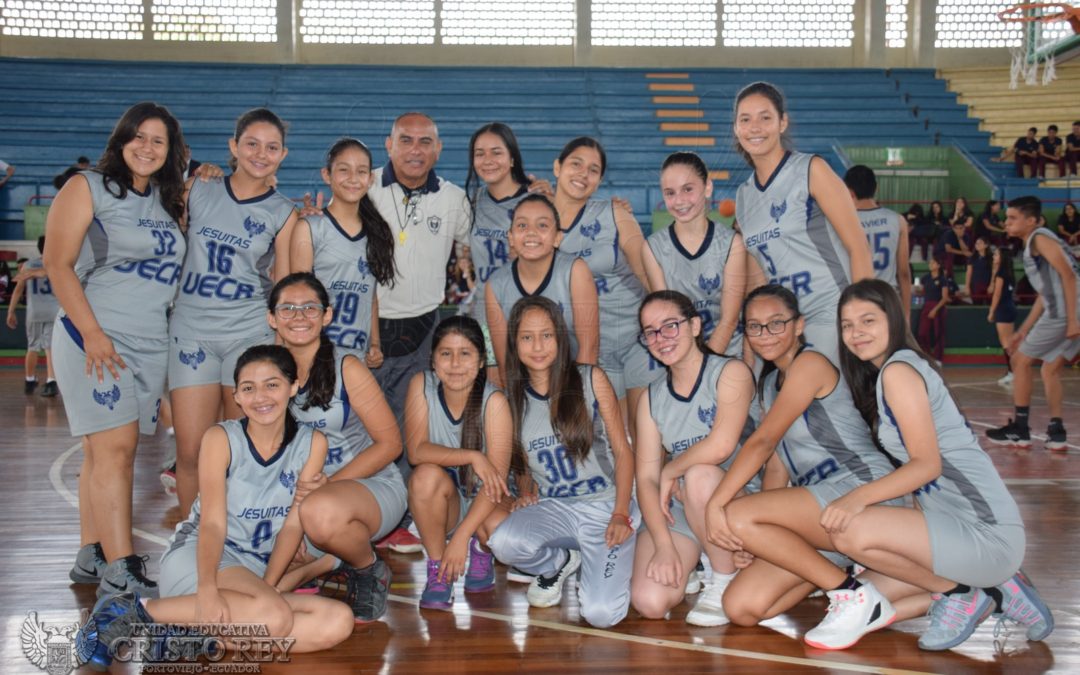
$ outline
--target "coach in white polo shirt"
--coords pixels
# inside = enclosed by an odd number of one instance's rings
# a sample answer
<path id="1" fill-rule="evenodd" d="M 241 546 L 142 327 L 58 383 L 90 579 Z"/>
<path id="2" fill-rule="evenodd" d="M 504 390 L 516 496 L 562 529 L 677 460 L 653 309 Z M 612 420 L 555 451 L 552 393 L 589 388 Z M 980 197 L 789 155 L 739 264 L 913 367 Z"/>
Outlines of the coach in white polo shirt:
<path id="1" fill-rule="evenodd" d="M 394 234 L 397 276 L 393 288 L 378 287 L 379 327 L 384 362 L 374 373 L 401 425 L 407 388 L 411 375 L 429 367 L 432 332 L 438 320 L 438 307 L 444 299 L 447 262 L 455 241 L 467 244 L 470 220 L 470 207 L 463 189 L 438 177 L 433 169 L 442 148 L 435 122 L 423 113 L 411 112 L 398 117 L 386 142 L 390 163 L 375 171 L 369 195 Z"/>

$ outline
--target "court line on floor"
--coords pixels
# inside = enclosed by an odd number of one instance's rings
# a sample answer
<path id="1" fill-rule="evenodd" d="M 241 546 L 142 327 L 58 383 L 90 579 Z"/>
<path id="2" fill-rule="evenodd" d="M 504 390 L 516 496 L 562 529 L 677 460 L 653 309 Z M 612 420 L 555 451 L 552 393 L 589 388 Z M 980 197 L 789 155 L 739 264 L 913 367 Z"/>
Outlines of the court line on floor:
<path id="1" fill-rule="evenodd" d="M 948 388 L 975 388 L 992 393 L 996 393 L 1012 398 L 1012 392 L 1011 388 L 1002 387 L 996 381 L 978 382 L 952 383 L 948 383 Z M 1032 398 L 1046 403 L 1047 399 L 1044 396 L 1033 391 Z M 1062 404 L 1066 406 L 1076 407 L 1080 407 L 1080 403 L 1076 403 L 1063 399 Z M 991 385 L 996 388 L 983 389 L 983 388 Z"/>
<path id="2" fill-rule="evenodd" d="M 999 425 L 968 419 L 968 423 L 987 428 L 997 428 Z M 1046 442 L 1047 438 L 1048 437 L 1033 433 L 1032 432 L 1031 438 Z M 1070 443 L 1066 443 L 1066 447 L 1076 450 L 1080 450 L 1080 446 Z M 1001 443 L 1001 447 L 1007 447 L 1007 446 Z"/>
<path id="3" fill-rule="evenodd" d="M 534 627 L 581 635 L 667 648 L 790 665 L 799 665 L 816 668 L 887 675 L 930 675 L 924 672 L 809 658 L 793 657 L 641 636 L 555 622 L 497 613 L 469 608 L 469 613 L 474 616 L 516 625 L 525 624 Z M 67 460 L 83 446 L 78 442 L 60 455 L 50 466 L 49 479 L 55 491 L 72 506 L 78 509 L 78 499 L 63 482 L 62 470 Z M 133 528 L 132 535 L 164 547 L 168 543 L 165 538 L 138 528 Z M 394 602 L 418 606 L 418 598 L 389 594 L 388 598 Z"/>

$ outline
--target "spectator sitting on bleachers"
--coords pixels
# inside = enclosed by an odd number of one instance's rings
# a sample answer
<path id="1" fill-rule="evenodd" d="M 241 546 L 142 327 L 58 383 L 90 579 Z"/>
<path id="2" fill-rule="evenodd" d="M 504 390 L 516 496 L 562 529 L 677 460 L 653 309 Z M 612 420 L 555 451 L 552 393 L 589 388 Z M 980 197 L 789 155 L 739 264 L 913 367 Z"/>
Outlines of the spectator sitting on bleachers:
<path id="1" fill-rule="evenodd" d="M 944 257 L 943 264 L 944 273 L 952 278 L 956 266 L 965 266 L 972 252 L 966 242 L 963 221 L 954 221 L 951 227 L 939 240 L 938 246 L 935 247 L 935 257 Z"/>
<path id="2" fill-rule="evenodd" d="M 1058 233 L 1070 249 L 1074 257 L 1080 258 L 1080 216 L 1075 205 L 1071 202 L 1067 202 L 1057 220 L 1057 229 Z"/>
<path id="3" fill-rule="evenodd" d="M 990 200 L 985 203 L 984 209 L 975 223 L 974 230 L 974 238 L 985 237 L 991 244 L 1001 245 L 1007 238 L 1003 225 L 1000 219 L 1001 203 L 996 200 Z"/>
<path id="4" fill-rule="evenodd" d="M 1060 178 L 1066 175 L 1063 148 L 1063 140 L 1057 136 L 1058 129 L 1057 125 L 1048 125 L 1048 135 L 1039 140 L 1038 169 L 1038 176 L 1046 178 L 1046 166 L 1052 164 L 1058 166 L 1058 174 Z"/>
<path id="5" fill-rule="evenodd" d="M 1072 125 L 1072 133 L 1066 136 L 1065 159 L 1070 174 L 1074 176 L 1078 176 L 1078 164 L 1080 164 L 1080 121 L 1075 121 Z"/>
<path id="6" fill-rule="evenodd" d="M 988 300 L 988 292 L 992 276 L 992 258 L 988 239 L 984 237 L 979 237 L 975 240 L 974 251 L 968 260 L 966 269 L 964 287 L 961 295 L 965 296 L 974 304 L 985 304 Z"/>
<path id="7" fill-rule="evenodd" d="M 928 257 L 928 251 L 935 238 L 934 226 L 925 215 L 921 205 L 915 202 L 905 215 L 909 228 L 909 257 L 918 243 L 921 253 L 921 260 L 926 261 Z"/>
<path id="8" fill-rule="evenodd" d="M 1025 178 L 1024 167 L 1029 166 L 1031 177 L 1036 177 L 1038 173 L 1038 159 L 1039 143 L 1036 137 L 1037 127 L 1029 127 L 1025 137 L 1018 138 L 1012 147 L 1005 150 L 1002 155 L 996 161 L 1006 161 L 1010 156 L 1013 158 L 1017 177 Z"/>
<path id="9" fill-rule="evenodd" d="M 933 230 L 933 238 L 935 241 L 941 238 L 949 229 L 948 220 L 944 212 L 943 206 L 940 201 L 935 200 L 931 203 L 929 213 L 927 217 L 929 223 Z"/>

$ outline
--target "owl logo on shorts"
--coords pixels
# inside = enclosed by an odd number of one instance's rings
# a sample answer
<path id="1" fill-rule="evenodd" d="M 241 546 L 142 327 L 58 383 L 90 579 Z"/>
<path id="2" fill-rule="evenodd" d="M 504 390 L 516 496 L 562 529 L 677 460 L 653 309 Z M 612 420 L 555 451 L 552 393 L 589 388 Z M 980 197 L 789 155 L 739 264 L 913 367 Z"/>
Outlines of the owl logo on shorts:
<path id="1" fill-rule="evenodd" d="M 193 370 L 197 370 L 198 366 L 205 361 L 206 357 L 205 353 L 200 347 L 197 352 L 189 352 L 179 351 L 178 356 L 179 360 L 182 364 L 190 366 Z"/>
<path id="2" fill-rule="evenodd" d="M 247 233 L 249 238 L 252 238 L 261 234 L 266 231 L 266 224 L 254 220 L 249 216 L 245 218 L 243 225 L 244 229 Z"/>
<path id="3" fill-rule="evenodd" d="M 596 238 L 600 231 L 601 227 L 599 220 L 595 220 L 592 224 L 582 226 L 581 232 L 583 236 L 591 240 L 595 241 Z"/>
<path id="4" fill-rule="evenodd" d="M 365 277 L 370 274 L 370 267 L 368 263 L 365 259 L 361 258 L 357 260 L 357 268 L 360 274 Z"/>
<path id="5" fill-rule="evenodd" d="M 787 207 L 786 198 L 778 205 L 773 203 L 770 207 L 770 214 L 775 222 L 779 223 L 781 217 L 786 213 Z"/>
<path id="6" fill-rule="evenodd" d="M 708 408 L 698 407 L 698 417 L 701 422 L 711 428 L 714 424 L 717 408 L 715 404 Z"/>
<path id="7" fill-rule="evenodd" d="M 121 391 L 115 383 L 111 390 L 105 392 L 101 392 L 95 389 L 93 391 L 93 400 L 100 405 L 105 406 L 111 411 L 114 410 L 116 403 L 121 399 Z"/>
<path id="8" fill-rule="evenodd" d="M 699 275 L 698 284 L 700 289 L 707 294 L 711 294 L 720 288 L 721 282 L 720 274 L 718 274 L 711 278 L 707 278 L 703 275 Z"/>
<path id="9" fill-rule="evenodd" d="M 287 472 L 283 471 L 279 475 L 279 480 L 282 485 L 289 490 L 290 494 L 294 492 L 297 482 L 297 477 L 295 471 L 291 471 Z"/>

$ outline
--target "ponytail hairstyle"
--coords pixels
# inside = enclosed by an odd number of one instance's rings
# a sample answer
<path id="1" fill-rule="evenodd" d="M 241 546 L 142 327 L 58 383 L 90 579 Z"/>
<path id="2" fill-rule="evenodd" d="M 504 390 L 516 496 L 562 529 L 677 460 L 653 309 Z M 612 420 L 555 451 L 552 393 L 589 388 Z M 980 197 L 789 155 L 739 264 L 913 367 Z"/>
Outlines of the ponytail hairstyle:
<path id="1" fill-rule="evenodd" d="M 799 307 L 797 298 L 792 291 L 778 284 L 773 283 L 755 288 L 745 299 L 742 306 L 742 311 L 744 318 L 747 309 L 753 301 L 759 298 L 774 298 L 780 301 L 792 314 L 792 319 L 797 319 L 802 316 Z M 757 381 L 757 392 L 759 399 L 763 399 L 764 383 L 767 375 L 777 369 L 775 362 L 763 360 L 763 366 Z M 806 338 L 804 334 L 798 336 L 799 353 L 806 347 Z M 751 339 L 747 335 L 745 339 Z M 767 330 L 764 326 L 762 330 Z"/>
<path id="2" fill-rule="evenodd" d="M 744 99 L 752 95 L 761 95 L 768 99 L 775 108 L 779 119 L 786 117 L 785 99 L 783 94 L 779 88 L 769 82 L 758 81 L 746 86 L 738 92 L 734 103 L 733 114 L 737 124 L 738 114 L 738 106 Z M 742 156 L 750 166 L 754 166 L 751 156 L 742 146 L 736 134 L 734 148 L 738 154 Z M 781 147 L 788 151 L 793 147 L 788 131 L 784 131 L 780 138 Z"/>
<path id="3" fill-rule="evenodd" d="M 468 149 L 468 170 L 465 186 L 465 190 L 472 208 L 472 225 L 475 225 L 477 200 L 479 195 L 480 185 L 480 179 L 474 167 L 474 156 L 477 139 L 484 134 L 494 134 L 500 138 L 508 151 L 511 161 L 510 173 L 512 180 L 521 187 L 529 186 L 530 181 L 524 167 L 521 151 L 515 135 L 509 126 L 501 122 L 491 122 L 482 126 L 473 133 L 470 139 Z"/>
<path id="4" fill-rule="evenodd" d="M 238 143 L 245 130 L 254 123 L 267 123 L 276 127 L 280 131 L 283 147 L 286 139 L 287 124 L 275 113 L 263 106 L 246 111 L 237 119 L 233 138 Z M 234 172 L 237 167 L 237 159 L 229 153 L 228 165 Z"/>
<path id="5" fill-rule="evenodd" d="M 473 318 L 466 316 L 451 316 L 440 322 L 433 333 L 432 345 L 431 367 L 434 371 L 434 359 L 440 342 L 449 335 L 461 335 L 473 346 L 478 355 L 479 371 L 470 389 L 462 415 L 462 427 L 460 441 L 460 448 L 481 451 L 484 446 L 484 412 L 483 405 L 487 379 L 487 357 L 484 336 L 479 323 Z M 472 494 L 475 487 L 476 479 L 471 466 L 465 465 L 457 468 L 461 486 L 467 486 L 468 494 Z"/>
<path id="6" fill-rule="evenodd" d="M 567 326 L 557 305 L 549 299 L 541 296 L 532 296 L 519 299 L 511 310 L 508 322 L 507 357 L 507 391 L 513 423 L 512 469 L 520 475 L 528 475 L 528 463 L 521 437 L 526 400 L 526 390 L 530 382 L 529 372 L 518 355 L 517 336 L 525 313 L 534 310 L 544 312 L 552 322 L 557 343 L 556 358 L 551 367 L 548 392 L 551 424 L 560 443 L 566 447 L 575 464 L 580 465 L 588 455 L 593 441 L 593 427 L 591 415 L 585 404 L 584 384 L 580 372 L 571 358 Z"/>
<path id="7" fill-rule="evenodd" d="M 655 302 L 667 302 L 675 306 L 681 318 L 689 321 L 700 316 L 689 297 L 679 291 L 669 290 L 652 291 L 642 300 L 638 313 L 638 324 L 643 330 L 642 317 L 644 309 L 649 305 Z M 704 330 L 701 330 L 694 340 L 697 349 L 706 355 L 715 353 L 708 345 L 704 336 Z"/>
<path id="8" fill-rule="evenodd" d="M 324 331 L 320 331 L 319 346 L 309 371 L 307 386 L 309 394 L 301 409 L 306 411 L 315 405 L 324 410 L 329 408 L 334 395 L 337 383 L 336 363 L 333 344 Z M 294 285 L 303 285 L 314 291 L 324 308 L 331 308 L 329 296 L 325 288 L 315 275 L 310 272 L 296 272 L 284 277 L 273 286 L 268 298 L 268 311 L 273 314 L 284 289 Z"/>
<path id="9" fill-rule="evenodd" d="M 276 367 L 290 384 L 295 384 L 298 378 L 296 361 L 286 347 L 278 345 L 256 345 L 245 350 L 238 359 L 234 369 L 233 378 L 234 384 L 239 381 L 240 375 L 243 369 L 250 364 L 261 362 L 266 362 Z M 282 446 L 288 445 L 296 436 L 299 426 L 291 411 L 286 406 L 285 417 L 285 425 Z"/>
<path id="10" fill-rule="evenodd" d="M 677 151 L 667 156 L 663 162 L 661 168 L 661 173 L 668 168 L 675 165 L 683 165 L 691 168 L 696 175 L 705 183 L 709 183 L 708 169 L 705 163 L 697 153 L 686 151 Z"/>
<path id="11" fill-rule="evenodd" d="M 885 356 L 886 360 L 899 350 L 906 349 L 913 351 L 937 372 L 935 361 L 921 349 L 908 328 L 897 292 L 886 282 L 875 279 L 864 279 L 848 286 L 841 294 L 838 306 L 837 327 L 840 344 L 840 368 L 853 397 L 854 404 L 870 428 L 876 432 L 879 413 L 877 405 L 876 386 L 879 370 L 872 362 L 861 360 L 843 344 L 841 315 L 844 306 L 855 299 L 873 303 L 885 313 L 888 324 L 888 342 Z"/>
<path id="12" fill-rule="evenodd" d="M 184 194 L 185 142 L 179 122 L 166 107 L 152 102 L 140 102 L 129 108 L 117 122 L 107 142 L 106 148 L 95 168 L 103 177 L 106 190 L 119 199 L 125 199 L 129 190 L 133 187 L 132 173 L 123 158 L 123 147 L 137 137 L 139 126 L 149 119 L 159 119 L 164 125 L 167 132 L 168 147 L 164 165 L 150 177 L 150 184 L 158 187 L 162 206 L 177 223 L 181 222 L 185 209 Z"/>
<path id="13" fill-rule="evenodd" d="M 391 288 L 395 285 L 396 269 L 394 255 L 394 242 L 390 226 L 377 209 L 370 197 L 366 192 L 359 202 L 358 213 L 367 240 L 367 265 L 378 284 Z M 354 148 L 359 150 L 367 156 L 370 168 L 373 159 L 369 148 L 359 140 L 349 137 L 342 137 L 331 146 L 326 155 L 325 168 L 329 174 L 334 161 L 345 149 Z"/>

